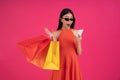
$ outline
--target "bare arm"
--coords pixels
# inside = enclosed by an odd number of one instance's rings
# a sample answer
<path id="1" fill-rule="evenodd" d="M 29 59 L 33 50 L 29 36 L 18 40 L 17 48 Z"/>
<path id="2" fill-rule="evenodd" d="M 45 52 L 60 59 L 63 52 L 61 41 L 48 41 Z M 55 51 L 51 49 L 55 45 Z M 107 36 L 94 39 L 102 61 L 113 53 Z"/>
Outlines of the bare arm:
<path id="1" fill-rule="evenodd" d="M 73 30 L 74 35 L 77 42 L 77 54 L 80 55 L 81 55 L 82 49 L 81 44 L 82 36 L 79 36 L 77 33 L 78 30 Z"/>
<path id="2" fill-rule="evenodd" d="M 49 35 L 53 41 L 57 41 L 59 31 L 52 31 L 54 32 L 51 31 L 47 28 L 45 28 L 45 33 Z"/>
<path id="3" fill-rule="evenodd" d="M 76 37 L 77 43 L 77 51 L 78 55 L 81 55 L 82 49 L 81 45 L 81 41 L 82 37 L 80 36 L 78 37 Z"/>

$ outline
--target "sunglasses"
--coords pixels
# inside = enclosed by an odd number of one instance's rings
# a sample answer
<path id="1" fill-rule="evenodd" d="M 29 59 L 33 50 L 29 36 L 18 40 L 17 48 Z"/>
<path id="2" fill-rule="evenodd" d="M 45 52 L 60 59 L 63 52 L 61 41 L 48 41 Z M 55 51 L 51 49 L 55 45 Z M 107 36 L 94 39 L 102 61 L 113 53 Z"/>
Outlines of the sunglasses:
<path id="1" fill-rule="evenodd" d="M 70 21 L 68 20 L 73 21 L 73 18 L 61 18 L 65 20 L 66 21 Z"/>

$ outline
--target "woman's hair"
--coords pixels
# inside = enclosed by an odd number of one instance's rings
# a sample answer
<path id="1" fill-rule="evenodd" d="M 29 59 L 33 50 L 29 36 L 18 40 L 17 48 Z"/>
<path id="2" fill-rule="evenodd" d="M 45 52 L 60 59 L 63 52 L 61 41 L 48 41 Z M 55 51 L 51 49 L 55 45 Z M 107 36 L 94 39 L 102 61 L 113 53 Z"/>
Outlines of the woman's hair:
<path id="1" fill-rule="evenodd" d="M 60 30 L 62 27 L 63 23 L 61 22 L 61 18 L 66 14 L 71 13 L 73 17 L 73 22 L 70 27 L 70 28 L 74 29 L 75 19 L 74 15 L 72 11 L 73 10 L 67 9 L 69 8 L 64 8 L 61 12 L 59 18 L 59 22 L 57 30 Z"/>

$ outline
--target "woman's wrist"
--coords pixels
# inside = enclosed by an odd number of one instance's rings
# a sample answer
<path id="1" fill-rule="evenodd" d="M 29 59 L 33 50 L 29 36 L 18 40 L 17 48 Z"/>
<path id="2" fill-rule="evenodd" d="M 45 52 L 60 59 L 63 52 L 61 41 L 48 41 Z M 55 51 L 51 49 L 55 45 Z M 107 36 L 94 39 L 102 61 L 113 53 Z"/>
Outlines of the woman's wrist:
<path id="1" fill-rule="evenodd" d="M 77 45 L 81 45 L 81 42 L 79 41 L 77 41 Z"/>

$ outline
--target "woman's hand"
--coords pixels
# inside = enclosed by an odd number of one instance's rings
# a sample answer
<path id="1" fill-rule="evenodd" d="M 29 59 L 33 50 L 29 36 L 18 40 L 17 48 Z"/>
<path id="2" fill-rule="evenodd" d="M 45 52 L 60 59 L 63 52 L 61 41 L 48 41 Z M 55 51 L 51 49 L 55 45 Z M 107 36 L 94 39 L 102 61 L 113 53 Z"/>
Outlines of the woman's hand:
<path id="1" fill-rule="evenodd" d="M 78 55 L 80 55 L 82 50 L 81 45 L 82 36 L 77 35 L 76 37 L 75 35 L 75 38 L 77 42 L 77 51 Z"/>
<path id="2" fill-rule="evenodd" d="M 75 36 L 77 43 L 80 43 L 81 39 L 82 41 L 82 36 L 78 36 L 80 35 L 76 36 Z"/>
<path id="3" fill-rule="evenodd" d="M 45 28 L 45 33 L 48 34 L 53 41 L 56 41 L 55 33 L 50 31 L 48 28 Z"/>
<path id="4" fill-rule="evenodd" d="M 43 29 L 46 31 L 44 32 L 50 36 L 52 35 L 52 32 L 47 28 Z"/>

